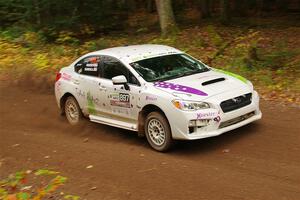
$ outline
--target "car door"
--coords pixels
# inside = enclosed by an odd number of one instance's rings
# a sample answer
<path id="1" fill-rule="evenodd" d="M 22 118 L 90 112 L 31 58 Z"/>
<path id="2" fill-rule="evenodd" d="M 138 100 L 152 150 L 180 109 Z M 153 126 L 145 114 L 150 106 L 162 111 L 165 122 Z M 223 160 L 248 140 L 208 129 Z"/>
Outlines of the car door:
<path id="1" fill-rule="evenodd" d="M 107 112 L 111 113 L 114 118 L 120 119 L 124 118 L 133 120 L 137 120 L 138 116 L 138 96 L 140 88 L 140 84 L 137 79 L 130 71 L 126 66 L 114 57 L 107 56 L 103 56 L 102 60 L 103 66 L 101 67 L 102 85 L 106 90 L 106 104 L 105 108 Z M 128 89 L 123 85 L 113 85 L 112 78 L 123 74 L 126 78 L 128 83 L 129 89 Z"/>
<path id="2" fill-rule="evenodd" d="M 90 56 L 84 58 L 75 64 L 75 70 L 78 74 L 77 82 L 78 86 L 76 88 L 76 94 L 79 101 L 82 102 L 83 112 L 88 115 L 96 115 L 102 111 L 103 104 L 105 100 L 105 90 L 101 89 L 100 84 L 101 86 L 101 79 L 99 78 L 100 74 L 100 67 L 101 63 L 100 56 L 96 55 Z"/>

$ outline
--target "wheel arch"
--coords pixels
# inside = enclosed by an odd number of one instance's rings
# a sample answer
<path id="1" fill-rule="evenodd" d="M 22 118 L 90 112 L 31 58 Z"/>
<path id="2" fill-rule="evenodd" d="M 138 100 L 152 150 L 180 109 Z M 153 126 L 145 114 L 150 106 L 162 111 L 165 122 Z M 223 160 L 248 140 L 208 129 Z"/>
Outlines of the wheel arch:
<path id="1" fill-rule="evenodd" d="M 75 98 L 77 102 L 78 102 L 77 98 L 71 93 L 70 92 L 66 92 L 60 99 L 60 103 L 59 101 L 60 106 L 60 110 L 62 115 L 66 114 L 65 113 L 65 109 L 64 106 L 65 108 L 65 103 L 67 99 L 67 98 L 71 96 Z"/>
<path id="2" fill-rule="evenodd" d="M 169 121 L 165 113 L 159 106 L 152 104 L 146 104 L 139 113 L 138 118 L 138 133 L 139 135 L 143 135 L 145 134 L 144 129 L 145 125 L 145 121 L 148 114 L 155 111 L 161 113 L 166 119 L 169 124 Z"/>

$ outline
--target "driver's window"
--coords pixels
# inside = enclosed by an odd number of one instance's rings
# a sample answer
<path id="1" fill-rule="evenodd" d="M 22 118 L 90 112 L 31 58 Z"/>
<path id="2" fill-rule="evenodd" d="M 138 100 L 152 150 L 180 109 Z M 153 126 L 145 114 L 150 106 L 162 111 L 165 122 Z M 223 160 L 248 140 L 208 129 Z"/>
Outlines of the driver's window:
<path id="1" fill-rule="evenodd" d="M 103 63 L 103 73 L 102 77 L 107 79 L 111 79 L 116 76 L 120 75 L 124 75 L 127 79 L 128 74 L 128 70 L 117 60 L 113 58 L 109 57 L 105 57 Z"/>
<path id="2" fill-rule="evenodd" d="M 110 57 L 107 56 L 103 57 L 103 64 L 102 73 L 102 77 L 107 79 L 111 79 L 116 76 L 123 75 L 125 76 L 128 82 L 128 83 L 138 85 L 140 85 L 137 79 L 122 63 L 116 59 L 111 57 Z"/>
<path id="3" fill-rule="evenodd" d="M 77 63 L 75 65 L 75 71 L 80 74 L 91 76 L 99 77 L 100 69 L 100 56 L 89 56 L 81 60 Z"/>

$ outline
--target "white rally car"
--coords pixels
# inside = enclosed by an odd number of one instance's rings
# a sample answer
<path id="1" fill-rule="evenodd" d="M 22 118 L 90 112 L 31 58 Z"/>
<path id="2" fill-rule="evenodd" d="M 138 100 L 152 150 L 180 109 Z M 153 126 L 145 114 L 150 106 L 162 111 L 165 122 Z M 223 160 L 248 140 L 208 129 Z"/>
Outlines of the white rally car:
<path id="1" fill-rule="evenodd" d="M 155 150 L 162 151 L 168 150 L 174 140 L 192 140 L 216 136 L 245 125 L 261 118 L 262 114 L 259 108 L 259 97 L 251 82 L 238 75 L 209 67 L 192 57 L 172 47 L 160 45 L 135 45 L 106 49 L 90 53 L 81 57 L 68 66 L 61 69 L 56 78 L 55 93 L 58 105 L 70 124 L 75 125 L 79 123 L 80 119 L 84 116 L 95 122 L 135 131 L 146 136 L 149 143 Z"/>

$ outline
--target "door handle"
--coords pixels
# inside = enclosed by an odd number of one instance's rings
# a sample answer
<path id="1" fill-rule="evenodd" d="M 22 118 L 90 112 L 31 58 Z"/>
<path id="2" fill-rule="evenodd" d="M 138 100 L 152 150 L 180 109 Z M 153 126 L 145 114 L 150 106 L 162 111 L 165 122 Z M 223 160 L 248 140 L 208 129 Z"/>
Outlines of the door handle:
<path id="1" fill-rule="evenodd" d="M 101 86 L 100 84 L 99 89 L 100 91 L 104 90 L 105 92 L 107 88 L 105 86 Z"/>
<path id="2" fill-rule="evenodd" d="M 73 80 L 73 83 L 77 85 L 79 85 L 80 84 L 79 80 Z"/>

